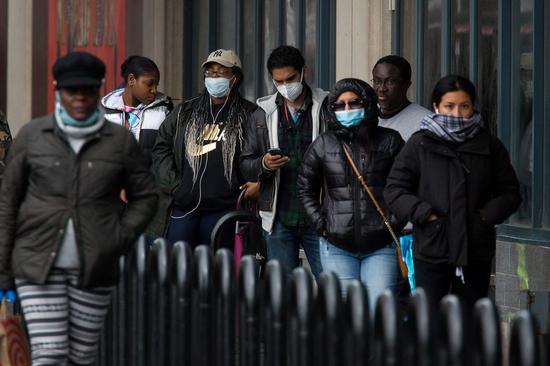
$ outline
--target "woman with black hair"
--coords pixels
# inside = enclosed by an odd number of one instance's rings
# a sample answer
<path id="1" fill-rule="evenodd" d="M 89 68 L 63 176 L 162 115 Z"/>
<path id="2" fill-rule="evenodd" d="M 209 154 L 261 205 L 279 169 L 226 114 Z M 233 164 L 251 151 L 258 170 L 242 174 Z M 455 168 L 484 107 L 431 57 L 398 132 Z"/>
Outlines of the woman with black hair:
<path id="1" fill-rule="evenodd" d="M 475 301 L 488 295 L 491 266 L 496 244 L 495 225 L 503 222 L 517 209 L 521 201 L 518 182 L 507 151 L 501 141 L 484 128 L 481 116 L 474 108 L 476 93 L 474 85 L 467 79 L 460 76 L 450 75 L 439 80 L 434 89 L 432 97 L 434 113 L 426 116 L 423 120 L 419 131 L 411 137 L 397 158 L 389 176 L 384 197 L 398 218 L 413 222 L 413 248 L 416 285 L 426 290 L 433 312 L 437 309 L 439 300 L 449 292 L 457 294 L 462 298 L 467 309 L 471 310 Z"/>
<path id="2" fill-rule="evenodd" d="M 151 162 L 151 152 L 157 136 L 159 127 L 173 107 L 171 99 L 163 94 L 157 91 L 160 78 L 160 72 L 157 66 L 151 59 L 141 56 L 129 56 L 121 66 L 121 75 L 124 80 L 124 87 L 115 90 L 103 97 L 101 103 L 105 110 L 105 119 L 129 129 L 138 141 L 149 163 Z"/>
<path id="3" fill-rule="evenodd" d="M 395 290 L 399 279 L 398 264 L 391 236 L 369 195 L 364 190 L 344 152 L 346 148 L 387 218 L 391 216 L 383 199 L 382 191 L 394 160 L 404 143 L 398 132 L 378 126 L 377 95 L 368 83 L 357 79 L 349 78 L 338 81 L 328 97 L 327 102 L 328 109 L 323 118 L 328 119 L 329 130 L 318 137 L 312 144 L 304 156 L 298 180 L 298 195 L 312 225 L 320 236 L 320 253 L 323 270 L 335 272 L 340 278 L 344 292 L 348 283 L 354 279 L 359 279 L 368 287 L 371 312 L 379 294 L 386 289 Z M 397 232 L 403 225 L 392 218 L 391 223 Z"/>
<path id="4" fill-rule="evenodd" d="M 153 166 L 157 181 L 161 189 L 161 200 L 158 214 L 151 227 L 156 235 L 165 236 L 171 243 L 182 239 L 193 246 L 210 243 L 210 235 L 217 221 L 227 212 L 234 209 L 242 186 L 244 182 L 239 171 L 238 164 L 245 124 L 249 116 L 257 108 L 254 104 L 242 98 L 238 89 L 243 77 L 241 61 L 233 51 L 220 49 L 212 52 L 202 65 L 203 69 L 205 90 L 196 97 L 186 101 L 176 107 L 159 129 L 159 134 L 153 149 Z M 248 194 L 253 194 L 255 184 L 249 183 L 243 185 Z"/>

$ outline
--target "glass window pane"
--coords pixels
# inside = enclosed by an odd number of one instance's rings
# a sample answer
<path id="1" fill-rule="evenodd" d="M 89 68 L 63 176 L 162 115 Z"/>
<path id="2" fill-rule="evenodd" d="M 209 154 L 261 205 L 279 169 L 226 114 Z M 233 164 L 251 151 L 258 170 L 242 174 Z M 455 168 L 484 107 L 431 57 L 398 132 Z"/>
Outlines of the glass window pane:
<path id="1" fill-rule="evenodd" d="M 401 55 L 410 63 L 412 70 L 412 85 L 409 89 L 408 94 L 409 99 L 416 102 L 415 95 L 415 86 L 417 81 L 416 76 L 417 53 L 416 38 L 416 0 L 411 0 L 409 1 L 401 1 L 401 17 L 400 21 L 401 25 Z"/>
<path id="2" fill-rule="evenodd" d="M 218 23 L 218 48 L 231 49 L 235 50 L 237 42 L 237 32 L 238 26 L 236 19 L 238 19 L 237 14 L 238 9 L 236 0 L 219 0 L 218 5 L 217 16 L 219 20 Z"/>
<path id="3" fill-rule="evenodd" d="M 317 25 L 317 0 L 299 0 L 306 2 L 305 7 L 306 16 L 305 25 L 305 49 L 302 49 L 308 70 L 307 71 L 307 80 L 311 87 L 317 86 L 317 65 L 316 61 L 317 45 L 317 34 L 318 30 Z M 325 19 L 325 26 L 329 26 L 330 22 L 329 19 Z M 329 42 L 328 38 L 325 42 Z"/>
<path id="4" fill-rule="evenodd" d="M 262 71 L 266 68 L 259 68 L 257 64 L 263 60 L 257 60 L 256 56 L 259 44 L 261 42 L 256 31 L 256 22 L 262 21 L 255 16 L 255 14 L 257 3 L 246 1 L 243 4 L 243 15 L 242 19 L 243 35 L 242 47 L 240 56 L 243 64 L 243 70 L 244 76 L 243 83 L 241 87 L 241 92 L 244 98 L 254 102 L 258 96 L 255 89 L 256 85 L 256 81 L 260 77 L 257 70 L 261 69 Z"/>
<path id="5" fill-rule="evenodd" d="M 302 0 L 285 0 L 284 3 L 286 4 L 285 11 L 286 22 L 285 35 L 286 38 L 284 42 L 285 44 L 294 46 L 300 48 L 300 30 L 302 26 L 300 16 L 301 16 L 300 7 Z"/>
<path id="6" fill-rule="evenodd" d="M 193 64 L 193 82 L 196 88 L 195 92 L 198 93 L 204 89 L 203 76 L 201 65 L 203 61 L 207 58 L 210 52 L 208 42 L 209 33 L 210 29 L 208 21 L 199 21 L 202 19 L 209 19 L 208 8 L 209 10 L 209 2 L 206 1 L 195 2 L 193 7 L 194 13 L 194 30 L 197 30 L 194 34 L 193 50 L 191 56 L 191 61 Z"/>
<path id="7" fill-rule="evenodd" d="M 469 47 L 470 27 L 469 0 L 458 0 L 452 2 L 451 8 L 452 16 L 451 41 L 452 46 L 451 67 L 451 72 L 465 77 L 469 77 Z"/>
<path id="8" fill-rule="evenodd" d="M 497 111 L 497 87 L 498 77 L 497 72 L 498 62 L 496 62 L 498 53 L 498 0 L 478 0 L 478 20 L 479 24 L 478 31 L 478 83 L 477 87 L 478 101 L 477 105 L 482 115 L 487 127 L 496 135 Z"/>
<path id="9" fill-rule="evenodd" d="M 544 189 L 543 212 L 543 228 L 550 229 L 550 142 L 550 63 L 550 41 L 550 25 L 548 24 L 550 21 L 550 5 L 545 1 L 545 52 L 544 56 L 545 60 L 544 78 L 545 76 L 544 101 L 544 143 L 543 147 L 544 159 Z"/>
<path id="10" fill-rule="evenodd" d="M 275 89 L 273 85 L 271 77 L 265 66 L 269 55 L 272 51 L 272 50 L 280 45 L 281 41 L 279 37 L 280 27 L 285 26 L 281 23 L 280 4 L 282 0 L 264 1 L 264 29 L 263 27 L 264 35 L 263 43 L 264 49 L 264 57 L 262 61 L 265 72 L 260 76 L 263 81 L 263 85 L 261 93 L 264 95 L 269 93 L 273 93 Z"/>
<path id="11" fill-rule="evenodd" d="M 518 17 L 511 22 L 514 24 L 512 40 L 512 63 L 513 67 L 512 74 L 512 118 L 510 151 L 513 163 L 519 178 L 523 203 L 512 221 L 518 224 L 531 225 L 532 197 L 533 148 L 532 139 L 532 110 L 533 88 L 533 0 L 523 0 L 518 2 L 512 2 L 517 7 L 512 10 L 513 17 Z"/>
<path id="12" fill-rule="evenodd" d="M 424 99 L 422 105 L 431 106 L 431 95 L 436 82 L 440 79 L 441 67 L 441 2 L 439 1 L 430 0 L 426 2 L 424 33 L 424 54 L 418 57 L 423 57 L 424 63 Z"/>

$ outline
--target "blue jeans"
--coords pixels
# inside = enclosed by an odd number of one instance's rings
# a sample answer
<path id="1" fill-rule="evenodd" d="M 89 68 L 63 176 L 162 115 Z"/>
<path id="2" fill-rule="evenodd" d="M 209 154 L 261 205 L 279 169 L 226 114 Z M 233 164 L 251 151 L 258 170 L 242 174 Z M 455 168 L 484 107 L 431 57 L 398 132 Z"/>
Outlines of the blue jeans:
<path id="1" fill-rule="evenodd" d="M 267 260 L 277 259 L 283 267 L 288 272 L 299 266 L 299 249 L 301 244 L 304 250 L 313 275 L 317 278 L 322 270 L 319 252 L 319 241 L 318 236 L 314 231 L 309 228 L 299 227 L 291 227 L 284 225 L 275 220 L 273 227 L 272 233 L 264 232 L 264 236 L 267 247 Z"/>
<path id="2" fill-rule="evenodd" d="M 319 241 L 320 245 L 320 254 L 322 266 L 324 271 L 332 271 L 339 277 L 343 293 L 345 295 L 348 284 L 355 279 L 359 280 L 366 285 L 368 291 L 370 314 L 374 315 L 377 297 L 385 290 L 390 289 L 394 294 L 398 286 L 400 277 L 398 267 L 395 250 L 389 245 L 380 249 L 367 253 L 356 253 L 348 251 L 333 245 L 322 236 Z"/>
<path id="3" fill-rule="evenodd" d="M 193 212 L 189 214 L 185 211 L 174 208 L 171 215 L 167 232 L 166 238 L 170 243 L 174 243 L 180 240 L 187 242 L 193 248 L 201 244 L 211 245 L 211 234 L 218 220 L 229 211 L 201 212 Z M 221 247 L 233 248 L 234 238 L 234 226 L 231 228 L 225 227 L 221 230 L 224 230 L 222 243 Z"/>

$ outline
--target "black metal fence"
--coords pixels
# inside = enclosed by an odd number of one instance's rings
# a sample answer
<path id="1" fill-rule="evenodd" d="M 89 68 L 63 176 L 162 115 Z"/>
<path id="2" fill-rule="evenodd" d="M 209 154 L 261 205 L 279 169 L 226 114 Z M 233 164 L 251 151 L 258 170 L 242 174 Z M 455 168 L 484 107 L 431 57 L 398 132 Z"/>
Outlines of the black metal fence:
<path id="1" fill-rule="evenodd" d="M 475 365 L 540 365 L 539 343 L 535 321 L 527 310 L 520 312 L 513 322 L 508 356 L 503 357 L 500 329 L 497 311 L 491 299 L 483 299 L 477 302 L 473 311 L 465 312 L 457 298 L 449 295 L 441 301 L 439 312 L 429 311 L 427 300 L 422 289 L 410 296 L 404 320 L 400 317 L 394 297 L 388 291 L 378 298 L 374 320 L 369 318 L 367 290 L 359 281 L 352 283 L 343 299 L 338 278 L 332 273 L 322 273 L 317 284 L 304 268 L 297 268 L 288 277 L 276 261 L 268 263 L 260 280 L 257 260 L 251 256 L 244 256 L 237 275 L 231 251 L 222 248 L 214 254 L 208 246 L 199 246 L 193 251 L 182 241 L 171 246 L 161 238 L 150 248 L 141 240 L 134 252 L 120 261 L 120 281 L 114 293 L 111 310 L 101 340 L 97 365 L 149 365 L 240 366 L 377 365 Z"/>

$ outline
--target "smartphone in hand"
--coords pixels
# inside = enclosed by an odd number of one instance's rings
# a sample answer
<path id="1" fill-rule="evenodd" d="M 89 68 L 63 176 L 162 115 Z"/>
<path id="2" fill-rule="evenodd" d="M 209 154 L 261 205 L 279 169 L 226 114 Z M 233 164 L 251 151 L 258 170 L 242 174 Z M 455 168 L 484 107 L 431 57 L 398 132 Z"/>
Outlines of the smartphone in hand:
<path id="1" fill-rule="evenodd" d="M 279 155 L 280 156 L 286 156 L 280 148 L 270 148 L 268 151 L 269 154 L 273 156 Z"/>

